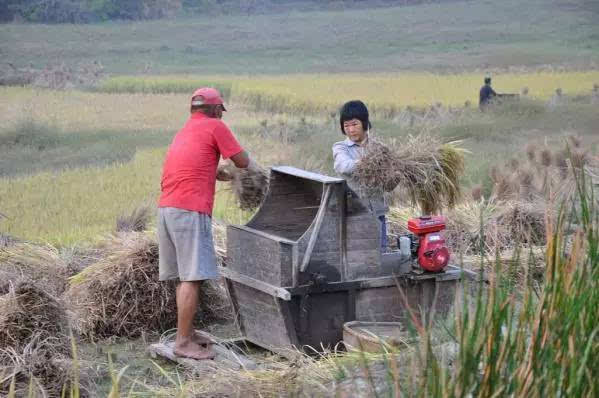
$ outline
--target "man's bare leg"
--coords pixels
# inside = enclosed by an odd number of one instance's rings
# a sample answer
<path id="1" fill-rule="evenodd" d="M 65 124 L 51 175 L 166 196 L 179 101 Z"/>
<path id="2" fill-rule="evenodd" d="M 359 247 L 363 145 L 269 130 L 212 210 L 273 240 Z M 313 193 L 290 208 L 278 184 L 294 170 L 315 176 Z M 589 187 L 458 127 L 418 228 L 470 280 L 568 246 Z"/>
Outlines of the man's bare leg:
<path id="1" fill-rule="evenodd" d="M 209 348 L 205 348 L 195 342 L 194 339 L 193 321 L 197 307 L 200 282 L 196 281 L 184 282 L 179 283 L 176 291 L 177 313 L 177 332 L 174 351 L 175 355 L 184 357 L 188 357 L 199 360 L 204 359 L 210 359 L 214 358 L 214 353 Z"/>
<path id="2" fill-rule="evenodd" d="M 213 340 L 195 331 L 193 331 L 192 334 L 192 340 L 197 344 L 206 346 L 207 345 L 214 344 Z M 178 297 L 181 284 L 180 282 L 176 287 L 176 291 L 177 297 Z M 198 284 L 198 289 L 200 289 L 202 284 L 202 281 L 197 281 L 199 282 L 194 282 Z M 198 295 L 199 297 L 199 293 L 198 291 Z M 193 308 L 197 308 L 197 305 L 196 307 Z M 195 313 L 194 316 L 195 318 Z"/>

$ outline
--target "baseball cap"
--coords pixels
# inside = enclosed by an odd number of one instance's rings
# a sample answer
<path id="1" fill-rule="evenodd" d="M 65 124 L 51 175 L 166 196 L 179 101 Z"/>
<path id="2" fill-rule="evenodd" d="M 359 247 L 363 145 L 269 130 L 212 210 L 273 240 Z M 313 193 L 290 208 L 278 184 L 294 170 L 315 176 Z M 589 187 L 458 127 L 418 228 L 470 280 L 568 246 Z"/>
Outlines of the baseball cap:
<path id="1" fill-rule="evenodd" d="M 223 100 L 220 95 L 219 91 L 216 89 L 207 87 L 196 89 L 196 91 L 193 94 L 191 100 L 191 105 L 197 106 L 198 105 L 215 105 L 219 104 L 222 105 L 224 111 L 226 111 Z"/>

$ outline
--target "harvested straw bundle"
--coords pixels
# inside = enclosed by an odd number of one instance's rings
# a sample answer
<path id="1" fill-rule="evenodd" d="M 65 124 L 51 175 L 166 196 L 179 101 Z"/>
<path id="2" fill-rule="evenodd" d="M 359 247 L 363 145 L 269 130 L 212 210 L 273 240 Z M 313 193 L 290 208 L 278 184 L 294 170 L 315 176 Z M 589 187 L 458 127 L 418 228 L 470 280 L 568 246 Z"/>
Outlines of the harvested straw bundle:
<path id="1" fill-rule="evenodd" d="M 138 337 L 143 331 L 173 328 L 176 322 L 175 283 L 162 283 L 158 281 L 158 248 L 156 242 L 147 234 L 135 232 L 114 234 L 103 242 L 101 249 L 107 255 L 70 279 L 70 285 L 65 295 L 72 308 L 75 317 L 74 326 L 80 333 L 92 337 L 104 337 L 115 336 Z"/>
<path id="2" fill-rule="evenodd" d="M 147 226 L 148 225 L 153 214 L 150 208 L 145 206 L 135 208 L 130 214 L 123 214 L 117 218 L 116 225 L 116 232 L 124 232 L 135 231 L 140 232 L 146 230 Z"/>
<path id="3" fill-rule="evenodd" d="M 268 189 L 269 179 L 267 171 L 263 168 L 257 165 L 243 169 L 237 168 L 232 166 L 227 168 L 228 173 L 233 177 L 231 183 L 233 192 L 237 202 L 242 210 L 247 210 L 251 211 L 259 207 L 266 195 Z"/>
<path id="4" fill-rule="evenodd" d="M 24 348 L 23 352 L 18 352 L 13 349 L 0 350 L 0 396 L 32 397 L 62 397 L 62 391 L 69 391 L 71 382 L 74 378 L 76 369 L 71 359 L 47 347 L 38 337 L 34 336 L 30 344 Z M 84 381 L 86 385 L 89 380 L 82 380 L 78 376 L 76 384 L 79 388 L 80 396 L 92 396 L 82 391 Z M 12 389 L 14 395 L 9 394 Z"/>
<path id="5" fill-rule="evenodd" d="M 106 239 L 99 249 L 106 255 L 70 279 L 70 285 L 65 295 L 71 306 L 74 316 L 73 324 L 77 331 L 91 338 L 96 337 L 100 338 L 113 336 L 136 337 L 144 332 L 154 332 L 175 327 L 176 321 L 175 281 L 163 282 L 158 281 L 158 247 L 153 235 L 137 232 L 115 234 Z M 201 313 L 204 321 L 218 318 L 223 306 L 224 294 L 221 289 L 210 282 L 202 286 L 200 301 Z"/>
<path id="6" fill-rule="evenodd" d="M 33 334 L 37 336 L 38 341 L 46 343 L 53 347 L 58 351 L 64 352 L 68 346 L 65 335 L 68 324 L 66 314 L 61 304 L 57 299 L 37 285 L 28 281 L 17 281 L 10 292 L 0 298 L 0 349 L 12 348 L 21 352 L 31 341 Z"/>
<path id="7" fill-rule="evenodd" d="M 35 284 L 28 281 L 19 281 L 14 284 L 10 292 L 0 298 L 0 395 L 8 392 L 14 378 L 15 390 L 19 394 L 28 390 L 31 379 L 35 390 L 42 396 L 58 396 L 70 375 L 70 368 L 65 368 L 64 364 L 69 362 L 69 340 L 66 335 L 68 324 L 66 314 L 60 302 Z"/>
<path id="8" fill-rule="evenodd" d="M 418 204 L 423 214 L 429 214 L 438 212 L 444 207 L 453 208 L 460 197 L 459 179 L 464 171 L 464 156 L 465 150 L 459 147 L 459 141 L 442 144 L 439 139 L 427 134 L 416 136 L 409 136 L 400 144 L 393 140 L 389 146 L 374 141 L 369 143 L 362 158 L 357 164 L 354 176 L 360 185 L 364 188 L 368 195 L 379 195 L 383 193 L 393 191 L 397 186 L 408 195 L 414 205 Z"/>
<path id="9" fill-rule="evenodd" d="M 473 254 L 479 254 L 482 246 L 482 251 L 493 256 L 496 250 L 501 251 L 523 246 L 545 245 L 545 214 L 548 210 L 548 205 L 544 201 L 538 200 L 534 202 L 498 201 L 492 198 L 491 200 L 465 201 L 459 204 L 453 209 L 447 212 L 447 221 L 444 233 L 448 245 L 452 252 L 468 255 Z M 388 214 L 388 218 L 392 231 L 399 234 L 408 232 L 407 223 L 410 218 L 417 216 L 415 209 L 391 207 Z"/>
<path id="10" fill-rule="evenodd" d="M 45 291 L 54 296 L 59 296 L 66 288 L 69 269 L 59 250 L 51 245 L 37 245 L 25 243 L 18 243 L 5 248 L 0 251 L 0 276 L 5 276 L 4 283 L 0 283 L 0 290 L 7 291 L 6 286 L 11 282 L 15 282 L 18 280 L 27 280 L 35 282 L 40 286 L 44 286 Z"/>

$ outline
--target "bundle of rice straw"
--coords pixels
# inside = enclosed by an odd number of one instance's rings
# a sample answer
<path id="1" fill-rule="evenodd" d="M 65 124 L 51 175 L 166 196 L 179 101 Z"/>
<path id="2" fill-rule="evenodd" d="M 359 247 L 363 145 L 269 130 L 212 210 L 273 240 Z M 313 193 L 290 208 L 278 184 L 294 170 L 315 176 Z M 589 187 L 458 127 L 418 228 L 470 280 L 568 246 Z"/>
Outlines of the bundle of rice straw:
<path id="1" fill-rule="evenodd" d="M 139 232 L 122 232 L 108 237 L 99 248 L 106 255 L 70 279 L 70 285 L 65 295 L 74 315 L 73 326 L 81 334 L 91 338 L 102 338 L 114 336 L 127 337 L 138 337 L 144 332 L 159 332 L 176 327 L 176 316 L 175 281 L 162 282 L 158 281 L 158 247 L 154 234 Z M 210 282 L 202 285 L 200 301 L 200 313 L 205 320 L 218 319 L 218 312 L 222 310 L 224 292 Z"/>
<path id="2" fill-rule="evenodd" d="M 118 217 L 116 221 L 116 232 L 122 232 L 135 231 L 140 232 L 146 230 L 151 218 L 152 218 L 153 214 L 149 206 L 142 206 L 136 208 L 129 214 L 123 214 Z"/>
<path id="3" fill-rule="evenodd" d="M 71 374 L 69 352 L 69 340 L 66 334 L 68 326 L 66 314 L 60 302 L 35 284 L 28 281 L 19 281 L 14 284 L 10 292 L 0 298 L 0 395 L 7 394 L 13 382 L 15 391 L 20 395 L 28 390 L 30 382 L 33 381 L 33 389 L 41 396 L 60 396 L 61 391 Z"/>
<path id="4" fill-rule="evenodd" d="M 51 245 L 37 245 L 26 243 L 18 243 L 0 250 L 0 278 L 0 292 L 7 293 L 9 284 L 21 280 L 28 280 L 34 282 L 39 286 L 43 286 L 45 291 L 54 296 L 58 296 L 63 293 L 66 287 L 69 270 L 68 265 L 64 260 L 59 250 Z"/>
<path id="5" fill-rule="evenodd" d="M 544 217 L 549 205 L 542 201 L 529 202 L 507 201 L 497 201 L 492 198 L 491 200 L 467 201 L 462 202 L 446 214 L 447 218 L 446 227 L 444 233 L 447 244 L 452 252 L 475 255 L 480 253 L 482 243 L 482 249 L 485 253 L 493 255 L 496 250 L 502 251 L 516 247 L 544 245 L 546 241 Z M 415 209 L 391 207 L 388 216 L 391 229 L 398 234 L 407 233 L 407 223 L 409 219 L 417 216 Z M 482 223 L 482 242 L 481 241 L 481 221 Z"/>
<path id="6" fill-rule="evenodd" d="M 158 281 L 158 246 L 149 234 L 136 232 L 114 234 L 101 243 L 101 250 L 107 255 L 69 279 L 70 285 L 65 295 L 74 313 L 73 325 L 78 332 L 91 338 L 115 336 L 136 337 L 144 331 L 172 328 L 176 323 L 175 283 L 163 283 Z"/>
<path id="7" fill-rule="evenodd" d="M 257 165 L 251 165 L 253 166 L 243 169 L 228 166 L 227 171 L 232 175 L 233 179 L 231 182 L 233 192 L 236 200 L 239 206 L 242 210 L 247 210 L 251 211 L 259 207 L 264 199 L 268 190 L 269 178 L 267 170 Z"/>
<path id="8" fill-rule="evenodd" d="M 368 195 L 379 195 L 385 192 L 390 192 L 399 187 L 410 199 L 413 205 L 419 204 L 422 214 L 431 214 L 439 212 L 443 207 L 451 208 L 455 206 L 460 196 L 460 190 L 459 179 L 464 171 L 464 154 L 466 150 L 459 147 L 460 141 L 455 141 L 443 144 L 439 139 L 428 134 L 422 134 L 417 136 L 408 136 L 400 142 L 396 140 L 391 141 L 389 145 L 385 145 L 380 142 L 372 141 L 367 145 L 364 155 L 358 163 L 354 172 L 354 177 L 364 189 Z"/>
<path id="9" fill-rule="evenodd" d="M 10 347 L 20 352 L 29 343 L 34 334 L 38 335 L 38 340 L 47 342 L 54 341 L 52 345 L 62 352 L 69 344 L 65 339 L 68 324 L 65 310 L 59 300 L 32 282 L 23 280 L 16 282 L 8 294 L 4 295 L 0 298 L 0 348 L 4 349 Z"/>

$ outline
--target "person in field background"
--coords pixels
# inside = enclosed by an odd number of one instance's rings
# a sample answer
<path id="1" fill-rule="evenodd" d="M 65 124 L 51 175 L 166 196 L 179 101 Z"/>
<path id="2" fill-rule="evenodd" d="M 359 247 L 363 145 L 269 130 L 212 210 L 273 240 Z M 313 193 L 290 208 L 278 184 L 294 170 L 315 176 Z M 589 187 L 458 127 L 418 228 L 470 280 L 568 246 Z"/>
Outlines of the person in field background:
<path id="1" fill-rule="evenodd" d="M 197 359 L 212 359 L 215 355 L 210 346 L 210 342 L 194 332 L 193 323 L 198 304 L 198 298 L 201 281 L 219 278 L 213 241 L 211 216 L 214 202 L 216 179 L 226 181 L 231 179 L 219 166 L 220 158 L 229 159 L 239 168 L 247 168 L 251 161 L 247 153 L 240 145 L 231 131 L 221 119 L 225 106 L 220 93 L 215 88 L 201 88 L 194 92 L 191 99 L 190 116 L 181 130 L 175 135 L 166 155 L 161 180 L 161 192 L 158 208 L 159 279 L 163 281 L 174 279 L 179 281 L 176 290 L 177 318 L 177 331 L 174 350 L 175 355 Z"/>
<path id="2" fill-rule="evenodd" d="M 359 100 L 353 100 L 344 104 L 340 111 L 340 123 L 341 133 L 346 136 L 345 140 L 337 142 L 332 147 L 334 162 L 334 170 L 342 177 L 346 180 L 348 186 L 352 191 L 356 195 L 368 206 L 370 211 L 377 217 L 381 224 L 381 247 L 384 252 L 387 247 L 387 241 L 386 214 L 389 209 L 386 202 L 384 195 L 373 197 L 365 194 L 358 183 L 353 176 L 357 164 L 364 154 L 365 148 L 368 144 L 369 140 L 369 131 L 371 127 L 368 110 L 365 104 Z"/>
<path id="3" fill-rule="evenodd" d="M 481 88 L 479 92 L 479 108 L 484 111 L 491 102 L 493 98 L 497 96 L 497 94 L 491 86 L 491 78 L 487 76 L 484 80 L 484 84 Z"/>

